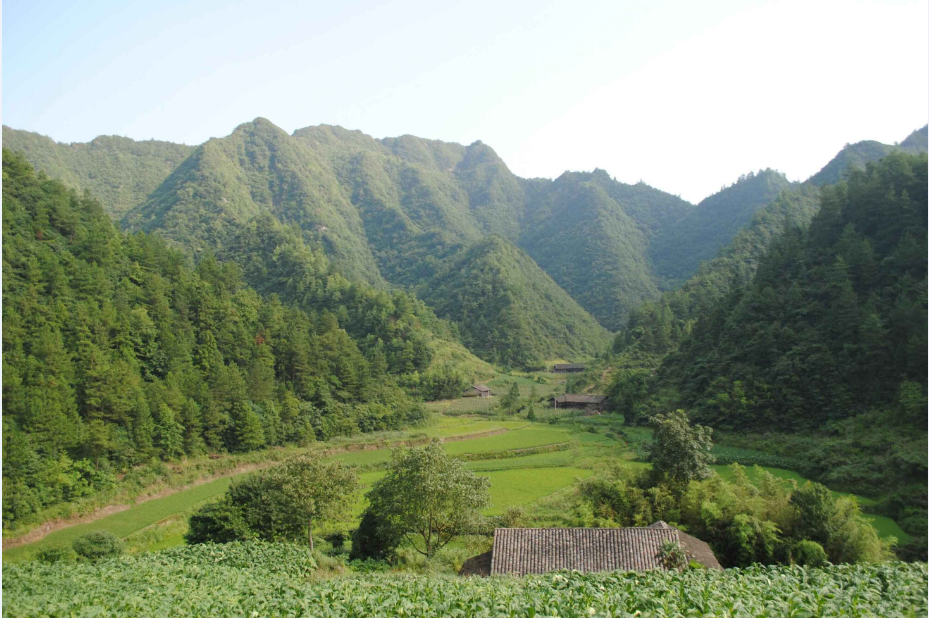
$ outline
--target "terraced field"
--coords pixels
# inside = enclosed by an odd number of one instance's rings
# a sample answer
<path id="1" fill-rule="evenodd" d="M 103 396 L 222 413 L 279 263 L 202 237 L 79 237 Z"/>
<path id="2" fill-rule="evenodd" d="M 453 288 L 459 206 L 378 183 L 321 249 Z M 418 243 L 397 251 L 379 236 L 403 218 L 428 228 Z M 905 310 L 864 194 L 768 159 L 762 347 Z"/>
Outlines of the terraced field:
<path id="1" fill-rule="evenodd" d="M 491 479 L 491 506 L 485 514 L 500 514 L 509 506 L 528 506 L 573 484 L 575 480 L 592 474 L 591 467 L 605 460 L 618 461 L 629 467 L 647 468 L 648 464 L 631 460 L 637 448 L 638 433 L 629 444 L 603 434 L 605 426 L 594 432 L 583 428 L 597 425 L 595 418 L 583 425 L 530 423 L 524 420 L 488 420 L 465 416 L 439 416 L 437 422 L 426 429 L 391 434 L 384 440 L 372 435 L 369 444 L 346 444 L 345 448 L 357 449 L 331 454 L 331 458 L 359 467 L 361 486 L 352 513 L 359 516 L 365 505 L 364 493 L 370 485 L 384 474 L 383 470 L 390 458 L 390 444 L 412 441 L 418 443 L 431 437 L 443 440 L 445 450 L 451 455 L 463 457 L 476 456 L 465 463 L 468 468 Z M 78 525 L 49 534 L 44 540 L 3 551 L 3 561 L 19 561 L 30 558 L 42 547 L 68 544 L 77 536 L 93 530 L 107 530 L 120 537 L 139 539 L 139 550 L 156 549 L 182 544 L 188 513 L 225 492 L 232 478 L 227 477 L 140 504 L 90 523 Z M 881 536 L 896 536 L 901 543 L 910 539 L 890 518 L 868 515 Z M 774 468 L 765 468 L 777 477 L 802 482 L 807 480 L 793 471 Z M 714 466 L 723 477 L 732 477 L 729 466 Z M 751 468 L 747 468 L 750 480 L 757 474 Z M 858 498 L 861 504 L 867 507 L 868 499 Z M 144 540 L 150 537 L 152 543 L 147 547 Z M 537 452 L 547 447 L 552 447 L 551 451 Z M 160 534 L 146 534 L 160 529 Z"/>

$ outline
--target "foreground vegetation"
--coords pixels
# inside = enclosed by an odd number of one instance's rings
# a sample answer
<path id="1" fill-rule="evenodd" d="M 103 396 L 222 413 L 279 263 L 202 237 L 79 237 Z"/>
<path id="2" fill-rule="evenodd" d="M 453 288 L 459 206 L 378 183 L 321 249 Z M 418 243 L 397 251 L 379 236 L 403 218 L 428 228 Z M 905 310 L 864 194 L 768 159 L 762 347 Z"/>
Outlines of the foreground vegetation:
<path id="1" fill-rule="evenodd" d="M 285 616 L 289 615 L 336 616 L 608 616 L 850 616 L 915 617 L 927 614 L 927 571 L 926 564 L 844 565 L 819 568 L 754 566 L 746 569 L 665 571 L 588 574 L 565 572 L 526 577 L 463 578 L 380 574 L 326 579 L 314 578 L 316 562 L 305 550 L 291 546 L 248 544 L 179 548 L 138 557 L 79 564 L 30 564 L 6 566 L 3 573 L 3 614 L 10 618 L 33 616 Z"/>

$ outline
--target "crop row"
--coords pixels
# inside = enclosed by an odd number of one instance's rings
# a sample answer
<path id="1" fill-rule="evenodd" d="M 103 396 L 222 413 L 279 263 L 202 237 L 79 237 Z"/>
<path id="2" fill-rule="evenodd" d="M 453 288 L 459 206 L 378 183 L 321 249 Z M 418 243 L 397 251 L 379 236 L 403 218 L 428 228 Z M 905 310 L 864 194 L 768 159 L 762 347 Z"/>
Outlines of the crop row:
<path id="1" fill-rule="evenodd" d="M 689 570 L 682 573 L 664 571 L 590 574 L 563 572 L 541 576 L 477 578 L 375 574 L 310 582 L 305 575 L 305 555 L 291 558 L 275 554 L 271 560 L 297 560 L 301 568 L 266 570 L 270 561 L 261 555 L 265 548 L 239 549 L 252 551 L 254 562 L 191 556 L 181 551 L 90 564 L 62 565 L 27 564 L 6 566 L 3 573 L 3 612 L 6 617 L 37 616 L 314 616 L 318 617 L 405 616 L 558 616 L 562 617 L 621 616 L 925 616 L 927 609 L 927 569 L 925 564 L 844 565 L 815 569 L 796 567 L 753 567 L 741 570 Z"/>
<path id="2" fill-rule="evenodd" d="M 723 465 L 735 463 L 748 466 L 755 465 L 796 470 L 801 470 L 805 467 L 803 462 L 794 459 L 754 450 L 741 448 L 715 445 L 712 451 L 717 463 Z"/>

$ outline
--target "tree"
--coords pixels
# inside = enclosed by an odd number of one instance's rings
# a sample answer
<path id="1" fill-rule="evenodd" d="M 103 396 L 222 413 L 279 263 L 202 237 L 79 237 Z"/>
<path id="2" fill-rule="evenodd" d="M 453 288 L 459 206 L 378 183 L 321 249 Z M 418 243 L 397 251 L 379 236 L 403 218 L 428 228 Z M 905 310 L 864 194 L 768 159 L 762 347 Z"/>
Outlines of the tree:
<path id="1" fill-rule="evenodd" d="M 364 512 L 359 526 L 355 531 L 352 537 L 351 559 L 373 559 L 377 560 L 386 559 L 391 553 L 402 542 L 403 538 L 397 527 L 391 525 L 369 507 Z"/>
<path id="2" fill-rule="evenodd" d="M 313 523 L 319 520 L 335 520 L 343 517 L 348 509 L 350 500 L 357 486 L 357 477 L 352 469 L 339 462 L 324 462 L 316 455 L 302 455 L 286 461 L 278 466 L 252 475 L 232 485 L 222 502 L 204 507 L 191 516 L 188 543 L 211 542 L 225 542 L 255 538 L 267 541 L 306 541 L 313 548 Z"/>
<path id="3" fill-rule="evenodd" d="M 836 516 L 836 500 L 828 488 L 819 483 L 807 482 L 793 492 L 789 501 L 797 510 L 797 524 L 794 531 L 797 538 L 814 541 L 823 546 L 827 545 L 833 535 L 834 520 Z"/>
<path id="4" fill-rule="evenodd" d="M 685 412 L 679 409 L 672 413 L 660 414 L 653 418 L 652 423 L 655 429 L 653 443 L 648 446 L 648 456 L 653 465 L 653 472 L 660 479 L 669 481 L 675 484 L 684 485 L 695 479 L 707 478 L 710 474 L 709 464 L 716 460 L 711 454 L 712 444 L 712 429 L 698 425 L 691 426 Z"/>
<path id="5" fill-rule="evenodd" d="M 500 405 L 503 410 L 508 412 L 513 411 L 515 412 L 515 408 L 519 405 L 520 396 L 517 382 L 514 379 L 507 393 L 500 401 Z"/>
<path id="6" fill-rule="evenodd" d="M 406 450 L 398 449 L 393 452 L 391 463 L 386 476 L 375 483 L 368 496 L 371 511 L 384 518 L 385 522 L 406 538 L 416 551 L 429 558 L 456 537 L 478 527 L 480 519 L 479 512 L 490 505 L 489 489 L 490 481 L 466 469 L 461 461 L 449 457 L 436 439 L 425 447 Z"/>
<path id="7" fill-rule="evenodd" d="M 349 506 L 350 499 L 357 486 L 357 476 L 353 470 L 340 462 L 323 462 L 317 455 L 302 455 L 289 460 L 272 472 L 274 478 L 278 480 L 283 494 L 306 523 L 307 539 L 312 550 L 314 545 L 312 532 L 314 519 L 336 519 L 344 515 Z"/>

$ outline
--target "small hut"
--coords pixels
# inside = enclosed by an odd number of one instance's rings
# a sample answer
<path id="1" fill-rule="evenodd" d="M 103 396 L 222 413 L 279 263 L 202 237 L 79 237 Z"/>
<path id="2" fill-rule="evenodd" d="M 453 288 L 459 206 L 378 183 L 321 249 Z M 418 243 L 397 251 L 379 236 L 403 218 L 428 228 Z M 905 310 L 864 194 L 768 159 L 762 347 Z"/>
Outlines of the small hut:
<path id="1" fill-rule="evenodd" d="M 603 412 L 607 399 L 605 395 L 567 394 L 557 397 L 550 397 L 549 403 L 552 408 L 559 409 L 575 409 L 584 410 L 595 414 L 599 414 Z"/>
<path id="2" fill-rule="evenodd" d="M 492 394 L 491 390 L 486 385 L 482 384 L 475 384 L 463 393 L 463 397 L 474 397 L 487 398 L 491 396 Z"/>

